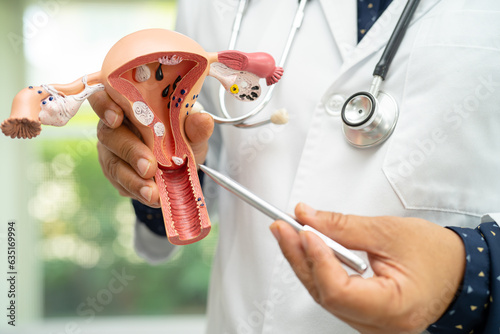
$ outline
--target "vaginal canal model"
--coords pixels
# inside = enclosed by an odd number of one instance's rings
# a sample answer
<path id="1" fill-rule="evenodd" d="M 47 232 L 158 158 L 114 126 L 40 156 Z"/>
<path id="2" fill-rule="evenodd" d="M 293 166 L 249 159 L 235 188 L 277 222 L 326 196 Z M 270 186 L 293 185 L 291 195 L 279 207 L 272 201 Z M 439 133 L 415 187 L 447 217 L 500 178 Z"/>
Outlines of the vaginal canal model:
<path id="1" fill-rule="evenodd" d="M 211 226 L 197 173 L 196 163 L 184 131 L 184 122 L 197 100 L 204 81 L 207 75 L 217 78 L 229 94 L 242 101 L 253 101 L 261 95 L 260 78 L 265 79 L 268 86 L 275 83 L 282 77 L 283 69 L 276 66 L 273 57 L 266 53 L 247 53 L 236 51 L 207 52 L 195 41 L 179 33 L 162 29 L 149 29 L 136 32 L 122 38 L 110 49 L 99 72 L 86 75 L 72 83 L 32 86 L 22 89 L 14 98 L 10 117 L 1 124 L 2 133 L 13 138 L 32 138 L 41 133 L 41 125 L 63 126 L 75 115 L 84 100 L 96 92 L 104 90 L 124 111 L 126 116 L 139 130 L 145 143 L 155 154 L 158 164 L 155 181 L 159 188 L 161 206 L 168 238 L 171 243 L 181 245 L 193 243 L 205 237 L 209 232 Z"/>

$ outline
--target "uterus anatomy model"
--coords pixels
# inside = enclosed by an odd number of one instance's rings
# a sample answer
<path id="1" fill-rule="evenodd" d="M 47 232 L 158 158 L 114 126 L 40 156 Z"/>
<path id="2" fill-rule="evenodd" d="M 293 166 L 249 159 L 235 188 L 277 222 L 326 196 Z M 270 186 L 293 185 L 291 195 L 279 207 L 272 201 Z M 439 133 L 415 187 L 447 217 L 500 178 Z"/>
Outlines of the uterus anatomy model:
<path id="1" fill-rule="evenodd" d="M 14 97 L 10 117 L 0 125 L 4 134 L 13 138 L 34 138 L 41 132 L 41 125 L 64 126 L 76 113 L 84 100 L 96 92 L 104 90 L 124 111 L 126 116 L 139 130 L 145 143 L 155 154 L 158 164 L 155 181 L 159 189 L 161 206 L 168 238 L 171 243 L 181 245 L 193 243 L 202 239 L 209 233 L 211 226 L 198 176 L 196 163 L 184 130 L 185 120 L 197 100 L 206 75 L 217 78 L 231 96 L 243 101 L 254 101 L 261 94 L 260 78 L 265 78 L 267 85 L 272 85 L 280 79 L 283 72 L 282 68 L 276 67 L 274 59 L 266 53 L 246 53 L 237 51 L 207 52 L 195 41 L 179 33 L 161 29 L 150 29 L 136 32 L 124 37 L 111 48 L 104 60 L 101 71 L 84 76 L 72 83 L 32 86 L 23 89 Z"/>

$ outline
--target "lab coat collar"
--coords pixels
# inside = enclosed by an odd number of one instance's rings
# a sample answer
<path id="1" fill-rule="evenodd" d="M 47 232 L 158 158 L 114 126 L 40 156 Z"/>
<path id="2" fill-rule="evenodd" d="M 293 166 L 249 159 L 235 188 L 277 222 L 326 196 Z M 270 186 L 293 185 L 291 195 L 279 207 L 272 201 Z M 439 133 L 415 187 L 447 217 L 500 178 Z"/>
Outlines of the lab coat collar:
<path id="1" fill-rule="evenodd" d="M 406 0 L 393 0 L 391 4 L 374 24 L 358 45 L 357 40 L 357 0 L 320 0 L 325 15 L 332 33 L 337 44 L 344 63 L 342 67 L 342 71 L 347 70 L 386 45 L 403 10 L 407 2 Z M 412 23 L 418 20 L 441 0 L 422 0 L 413 17 Z"/>
<path id="2" fill-rule="evenodd" d="M 321 5 L 331 31 L 333 35 L 343 59 L 345 60 L 357 45 L 357 0 L 320 0 Z"/>

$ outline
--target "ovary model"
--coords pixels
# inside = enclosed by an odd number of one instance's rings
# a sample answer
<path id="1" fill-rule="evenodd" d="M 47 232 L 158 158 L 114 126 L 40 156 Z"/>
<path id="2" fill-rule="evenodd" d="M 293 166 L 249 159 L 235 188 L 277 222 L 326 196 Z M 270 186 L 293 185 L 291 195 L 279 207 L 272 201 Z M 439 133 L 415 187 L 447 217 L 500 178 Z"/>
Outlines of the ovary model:
<path id="1" fill-rule="evenodd" d="M 171 243 L 181 245 L 193 243 L 205 237 L 209 232 L 211 226 L 197 174 L 197 167 L 184 130 L 184 121 L 198 98 L 204 80 L 207 75 L 217 78 L 231 95 L 242 101 L 252 101 L 259 97 L 261 90 L 258 79 L 265 78 L 268 85 L 276 83 L 281 77 L 283 69 L 275 66 L 274 58 L 265 53 L 245 53 L 237 51 L 226 51 L 215 53 L 208 53 L 196 42 L 181 34 L 163 29 L 151 29 L 136 32 L 123 38 L 114 45 L 108 53 L 99 72 L 84 76 L 71 84 L 31 86 L 20 91 L 14 99 L 10 117 L 1 124 L 3 133 L 13 138 L 33 138 L 41 132 L 41 125 L 63 126 L 74 116 L 83 102 L 95 92 L 105 90 L 123 109 L 127 118 L 138 128 L 146 144 L 154 153 L 158 162 L 158 169 L 155 178 L 160 194 L 161 206 L 168 238 Z"/>

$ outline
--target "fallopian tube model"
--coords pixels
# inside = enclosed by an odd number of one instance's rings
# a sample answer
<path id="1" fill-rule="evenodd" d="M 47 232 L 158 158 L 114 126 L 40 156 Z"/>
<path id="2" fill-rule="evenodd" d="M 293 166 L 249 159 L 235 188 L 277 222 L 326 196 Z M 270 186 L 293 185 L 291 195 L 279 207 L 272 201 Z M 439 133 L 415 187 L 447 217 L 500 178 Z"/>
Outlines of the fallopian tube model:
<path id="1" fill-rule="evenodd" d="M 14 99 L 10 117 L 2 123 L 1 127 L 4 134 L 13 138 L 33 138 L 41 132 L 41 124 L 63 126 L 74 116 L 85 99 L 97 91 L 105 90 L 124 111 L 126 116 L 139 130 L 145 143 L 154 153 L 158 162 L 158 169 L 155 178 L 160 194 L 161 206 L 168 238 L 171 243 L 181 245 L 193 243 L 205 237 L 209 232 L 211 226 L 197 174 L 197 167 L 184 130 L 185 119 L 197 99 L 206 75 L 216 77 L 228 91 L 239 100 L 250 101 L 258 98 L 261 92 L 258 78 L 265 78 L 268 85 L 276 83 L 281 77 L 283 69 L 275 66 L 274 58 L 265 53 L 245 53 L 237 51 L 226 51 L 208 54 L 199 44 L 182 34 L 162 29 L 151 29 L 136 32 L 121 39 L 109 51 L 103 63 L 101 71 L 83 77 L 70 84 L 31 86 L 20 91 Z"/>

